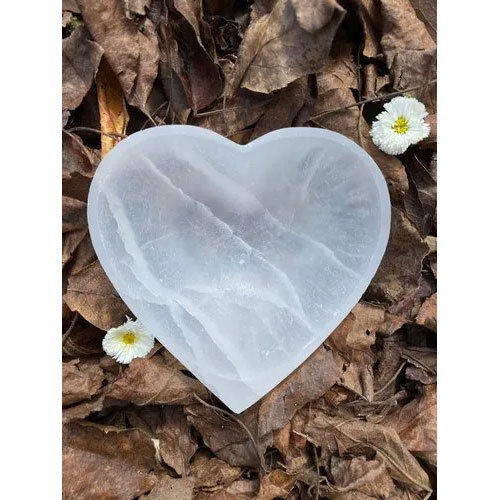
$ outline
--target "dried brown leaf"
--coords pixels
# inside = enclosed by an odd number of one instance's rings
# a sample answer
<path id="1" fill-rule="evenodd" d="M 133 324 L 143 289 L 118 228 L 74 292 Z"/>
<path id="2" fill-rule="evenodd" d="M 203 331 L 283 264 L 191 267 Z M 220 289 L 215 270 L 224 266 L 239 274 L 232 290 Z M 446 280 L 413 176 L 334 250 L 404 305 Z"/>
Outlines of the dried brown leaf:
<path id="1" fill-rule="evenodd" d="M 275 469 L 261 478 L 259 492 L 256 500 L 272 500 L 278 497 L 282 497 L 286 498 L 294 486 L 297 480 L 296 475 L 291 475 L 279 469 Z"/>
<path id="2" fill-rule="evenodd" d="M 241 472 L 239 467 L 232 466 L 217 458 L 209 458 L 205 455 L 201 454 L 197 454 L 193 460 L 192 469 L 192 474 L 196 480 L 196 491 L 201 492 L 212 493 L 222 489 L 228 486 L 240 477 Z"/>
<path id="3" fill-rule="evenodd" d="M 102 344 L 102 340 L 104 336 L 104 332 L 90 324 L 79 320 L 72 328 L 63 345 L 63 355 L 73 357 L 89 356 L 103 353 Z"/>
<path id="4" fill-rule="evenodd" d="M 384 419 L 381 424 L 395 430 L 408 450 L 427 461 L 432 465 L 437 465 L 437 385 L 422 385 L 422 394 L 404 406 L 400 407 Z"/>
<path id="5" fill-rule="evenodd" d="M 117 294 L 115 290 L 98 261 L 95 261 L 69 277 L 66 293 L 63 298 L 72 311 L 78 311 L 88 322 L 101 329 L 106 330 L 119 325 L 124 321 L 125 317 L 128 312 L 128 308 Z"/>
<path id="6" fill-rule="evenodd" d="M 72 110 L 78 107 L 89 90 L 94 80 L 104 50 L 99 44 L 89 39 L 89 34 L 84 26 L 77 26 L 70 36 L 62 40 L 62 104 L 63 108 Z"/>
<path id="7" fill-rule="evenodd" d="M 101 387 L 104 379 L 104 374 L 101 368 L 95 362 L 89 361 L 78 362 L 78 360 L 73 360 L 72 362 L 62 363 L 62 402 L 63 406 L 70 405 L 86 399 L 90 399 Z"/>
<path id="8" fill-rule="evenodd" d="M 234 466 L 242 466 L 257 467 L 259 463 L 259 458 L 248 434 L 242 426 L 235 421 L 201 404 L 186 406 L 185 411 L 188 417 L 188 422 L 196 428 L 209 448 L 217 457 Z M 249 429 L 254 437 L 257 433 L 258 406 L 255 405 L 236 417 Z"/>
<path id="9" fill-rule="evenodd" d="M 354 350 L 367 350 L 375 343 L 376 337 L 376 332 L 383 323 L 385 318 L 385 313 L 383 308 L 366 302 L 360 301 L 329 337 L 326 342 L 341 352 L 349 354 Z"/>
<path id="10" fill-rule="evenodd" d="M 122 90 L 119 82 L 108 63 L 104 60 L 100 67 L 97 77 L 97 93 L 101 131 L 105 133 L 101 135 L 101 159 L 117 144 L 118 140 L 105 134 L 116 133 L 125 134 L 127 125 L 129 118 Z"/>
<path id="11" fill-rule="evenodd" d="M 140 496 L 141 500 L 193 500 L 194 494 L 195 479 L 192 477 L 179 478 L 175 479 L 167 474 L 163 474 L 159 478 L 157 483 L 148 495 Z"/>
<path id="12" fill-rule="evenodd" d="M 100 411 L 103 409 L 104 398 L 105 398 L 104 394 L 98 394 L 88 401 L 84 401 L 76 405 L 67 408 L 63 408 L 62 413 L 62 422 L 63 424 L 78 420 L 84 419 L 92 413 Z"/>
<path id="13" fill-rule="evenodd" d="M 300 77 L 317 71 L 322 65 L 328 54 L 334 35 L 346 12 L 333 0 L 317 0 L 305 3 L 294 0 L 279 0 L 273 4 L 262 0 L 257 0 L 252 7 L 252 18 L 241 43 L 238 58 L 225 92 L 230 98 L 240 86 L 256 92 L 268 93 L 281 88 Z"/>
<path id="14" fill-rule="evenodd" d="M 410 0 L 413 7 L 419 19 L 424 22 L 428 32 L 436 43 L 437 39 L 437 0 Z"/>
<path id="15" fill-rule="evenodd" d="M 208 29 L 204 25 L 200 1 L 195 2 L 184 0 L 169 0 L 167 4 L 168 8 L 168 23 L 165 14 L 158 14 L 160 47 L 163 55 L 160 67 L 162 82 L 166 95 L 172 102 L 182 122 L 187 118 L 184 111 L 191 107 L 195 112 L 208 106 L 222 94 L 223 84 L 218 65 L 215 59 L 215 52 L 212 48 L 214 44 Z"/>
<path id="16" fill-rule="evenodd" d="M 380 266 L 365 295 L 366 297 L 375 301 L 393 304 L 402 301 L 405 297 L 410 296 L 417 291 L 420 281 L 420 275 L 422 267 L 422 261 L 429 251 L 428 247 L 411 223 L 399 209 L 393 207 L 392 214 L 391 232 L 388 245 Z"/>
<path id="17" fill-rule="evenodd" d="M 307 77 L 302 77 L 291 83 L 286 87 L 276 92 L 271 103 L 267 107 L 264 113 L 258 121 L 250 138 L 251 141 L 273 130 L 281 128 L 290 127 L 298 113 L 304 105 L 307 97 L 308 85 Z"/>
<path id="18" fill-rule="evenodd" d="M 129 401 L 137 405 L 142 406 L 149 404 L 164 404 L 168 405 L 183 404 L 189 404 L 195 402 L 194 393 L 203 398 L 208 398 L 208 391 L 200 382 L 193 378 L 187 376 L 175 369 L 169 368 L 165 363 L 161 356 L 157 354 L 151 358 L 138 358 L 133 360 L 129 366 L 125 367 L 121 374 L 110 387 L 107 396 L 120 400 Z"/>
<path id="19" fill-rule="evenodd" d="M 152 429 L 160 441 L 159 446 L 160 454 L 164 461 L 176 471 L 180 476 L 186 476 L 189 472 L 189 461 L 197 449 L 197 445 L 191 436 L 186 417 L 181 407 L 175 406 L 163 408 L 162 417 L 162 421 Z"/>
<path id="20" fill-rule="evenodd" d="M 74 422 L 64 425 L 63 430 L 63 498 L 115 498 L 132 499 L 150 490 L 156 484 L 156 476 L 148 471 L 157 467 L 156 450 L 153 441 L 144 433 L 136 429 L 118 429 L 88 424 L 82 424 Z"/>
<path id="21" fill-rule="evenodd" d="M 381 10 L 383 22 L 383 31 L 381 43 L 387 66 L 390 70 L 391 80 L 393 87 L 400 90 L 424 84 L 436 78 L 436 44 L 428 32 L 423 22 L 419 20 L 409 0 L 381 0 Z M 434 101 L 434 89 L 425 89 L 420 92 L 419 98 L 428 104 Z"/>
<path id="22" fill-rule="evenodd" d="M 406 448 L 396 432 L 389 427 L 359 420 L 346 419 L 339 417 L 335 417 L 322 413 L 318 413 L 307 423 L 304 433 L 318 446 L 324 447 L 330 451 L 336 453 L 340 450 L 344 453 L 353 450 L 364 450 L 369 449 L 375 452 L 377 459 L 384 462 L 392 478 L 411 487 L 416 487 L 426 492 L 430 491 L 429 478 L 417 461 Z"/>
<path id="23" fill-rule="evenodd" d="M 331 351 L 327 351 L 324 347 L 320 347 L 296 370 L 263 398 L 259 409 L 258 426 L 259 437 L 264 438 L 269 435 L 275 430 L 279 429 L 288 423 L 297 411 L 309 402 L 320 397 L 339 380 L 341 373 L 341 367 L 336 361 Z"/>
<path id="24" fill-rule="evenodd" d="M 86 229 L 87 223 L 87 207 L 86 203 L 76 199 L 64 196 L 62 198 L 62 229 L 63 233 L 76 230 Z"/>
<path id="25" fill-rule="evenodd" d="M 143 17 L 137 24 L 134 20 L 126 18 L 123 0 L 108 0 L 104 2 L 97 0 L 78 0 L 84 21 L 94 39 L 104 50 L 105 57 L 119 80 L 128 103 L 143 109 L 151 90 L 158 71 L 159 53 L 157 37 L 153 25 L 149 19 Z"/>
<path id="26" fill-rule="evenodd" d="M 437 292 L 424 301 L 416 317 L 416 323 L 425 326 L 430 329 L 436 332 L 437 330 Z"/>

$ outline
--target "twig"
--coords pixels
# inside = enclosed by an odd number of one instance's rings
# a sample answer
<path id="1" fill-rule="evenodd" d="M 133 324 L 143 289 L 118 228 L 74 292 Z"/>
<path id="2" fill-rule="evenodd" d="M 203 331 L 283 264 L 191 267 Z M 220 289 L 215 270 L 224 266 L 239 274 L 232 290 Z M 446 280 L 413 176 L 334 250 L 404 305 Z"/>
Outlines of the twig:
<path id="1" fill-rule="evenodd" d="M 210 404 L 206 402 L 202 399 L 195 393 L 193 393 L 194 398 L 198 400 L 202 404 L 207 407 L 217 412 L 219 412 L 225 415 L 234 421 L 241 426 L 248 435 L 255 449 L 256 454 L 258 459 L 259 459 L 260 465 L 265 474 L 267 470 L 262 456 L 259 451 L 257 443 L 253 435 L 245 424 L 233 414 L 223 409 Z"/>
<path id="2" fill-rule="evenodd" d="M 315 500 L 319 500 L 319 487 L 320 479 L 319 464 L 317 450 L 316 451 L 316 447 L 313 443 L 313 450 L 315 459 L 316 475 L 316 483 Z"/>
<path id="3" fill-rule="evenodd" d="M 366 103 L 381 101 L 395 97 L 402 94 L 415 91 L 420 89 L 426 86 L 432 85 L 437 82 L 437 78 L 422 85 L 417 86 L 409 88 L 399 91 L 390 93 L 383 96 L 376 97 L 359 101 L 346 106 L 341 107 L 330 110 L 325 111 L 311 117 L 310 120 L 316 120 L 322 117 L 327 115 L 345 110 L 353 107 L 360 106 Z"/>
<path id="4" fill-rule="evenodd" d="M 98 129 L 91 128 L 89 127 L 78 126 L 67 130 L 63 129 L 64 133 L 65 132 L 86 131 L 108 136 L 114 139 L 119 138 L 125 138 L 129 136 L 127 134 L 123 134 L 112 132 L 105 132 Z"/>
<path id="5" fill-rule="evenodd" d="M 73 317 L 70 325 L 62 337 L 62 345 L 64 346 L 68 338 L 74 327 L 79 316 L 78 310 L 77 312 L 76 310 L 75 313 Z"/>
<path id="6" fill-rule="evenodd" d="M 382 393 L 389 387 L 392 382 L 396 380 L 397 377 L 402 370 L 406 364 L 406 361 L 405 361 L 401 363 L 401 364 L 389 381 L 380 389 L 375 392 L 374 395 L 375 396 Z"/>

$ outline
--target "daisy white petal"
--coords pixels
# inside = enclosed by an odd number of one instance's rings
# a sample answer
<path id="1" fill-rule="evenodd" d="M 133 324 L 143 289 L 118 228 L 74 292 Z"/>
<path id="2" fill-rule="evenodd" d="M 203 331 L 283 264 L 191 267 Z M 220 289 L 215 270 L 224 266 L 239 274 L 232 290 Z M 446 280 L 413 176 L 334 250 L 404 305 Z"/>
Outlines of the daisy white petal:
<path id="1" fill-rule="evenodd" d="M 134 358 L 147 356 L 154 344 L 154 337 L 146 331 L 140 322 L 128 319 L 125 323 L 118 327 L 109 329 L 102 342 L 104 351 L 110 356 L 120 363 L 129 364 Z"/>
<path id="2" fill-rule="evenodd" d="M 395 155 L 402 154 L 411 145 L 417 143 L 429 135 L 430 131 L 430 126 L 423 120 L 427 114 L 424 104 L 413 98 L 399 96 L 384 105 L 385 110 L 378 115 L 372 125 L 370 132 L 372 138 L 375 145 L 384 152 L 388 154 Z"/>

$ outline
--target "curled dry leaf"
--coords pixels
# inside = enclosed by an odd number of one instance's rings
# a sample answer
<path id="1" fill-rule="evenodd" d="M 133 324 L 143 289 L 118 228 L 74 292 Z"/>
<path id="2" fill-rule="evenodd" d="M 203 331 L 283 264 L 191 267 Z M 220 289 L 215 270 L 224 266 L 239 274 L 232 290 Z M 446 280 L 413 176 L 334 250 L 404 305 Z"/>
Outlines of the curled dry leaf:
<path id="1" fill-rule="evenodd" d="M 436 332 L 437 330 L 437 292 L 424 301 L 416 317 L 416 323 L 425 326 L 430 329 Z"/>
<path id="2" fill-rule="evenodd" d="M 338 453 L 344 453 L 353 450 L 369 449 L 376 453 L 377 460 L 383 461 L 392 478 L 411 487 L 415 487 L 424 492 L 430 492 L 430 485 L 429 478 L 417 461 L 406 448 L 397 434 L 392 428 L 360 420 L 345 419 L 328 415 L 324 413 L 317 413 L 306 426 L 304 432 L 312 441 L 315 445 L 323 447 L 331 452 Z"/>
<path id="3" fill-rule="evenodd" d="M 74 421 L 83 419 L 87 417 L 92 413 L 102 411 L 104 404 L 105 395 L 101 393 L 95 396 L 87 401 L 83 401 L 78 404 L 62 409 L 62 423 L 65 424 Z"/>
<path id="4" fill-rule="evenodd" d="M 405 405 L 397 409 L 383 420 L 381 424 L 395 430 L 409 451 L 433 465 L 437 466 L 437 385 L 422 385 L 422 394 Z"/>
<path id="5" fill-rule="evenodd" d="M 411 224 L 400 209 L 392 208 L 391 232 L 388 245 L 380 266 L 365 295 L 369 299 L 390 304 L 394 304 L 401 301 L 406 297 L 417 291 L 420 281 L 420 275 L 422 268 L 422 261 L 429 251 L 427 244 L 423 241 L 418 232 Z"/>
<path id="6" fill-rule="evenodd" d="M 108 0 L 104 2 L 97 0 L 77 0 L 85 23 L 95 41 L 104 49 L 104 54 L 114 73 L 118 78 L 128 103 L 143 109 L 150 93 L 158 71 L 159 53 L 157 37 L 153 25 L 149 19 L 143 17 L 137 24 L 134 20 L 126 18 L 123 0 Z"/>
<path id="7" fill-rule="evenodd" d="M 127 125 L 129 119 L 122 90 L 118 80 L 108 63 L 104 60 L 99 70 L 97 77 L 97 94 L 99 110 L 101 131 L 105 133 L 101 135 L 101 159 L 117 144 L 118 140 L 107 134 L 114 133 L 125 134 Z"/>
<path id="8" fill-rule="evenodd" d="M 257 467 L 259 463 L 257 452 L 248 434 L 242 426 L 234 420 L 201 404 L 185 406 L 188 422 L 196 428 L 209 448 L 214 452 L 217 457 L 234 466 L 242 466 Z M 255 438 L 257 434 L 258 405 L 254 405 L 238 416 L 238 420 L 243 423 Z"/>
<path id="9" fill-rule="evenodd" d="M 335 498 L 342 500 L 353 500 L 359 498 L 379 498 L 394 499 L 399 497 L 394 483 L 387 471 L 384 462 L 377 460 L 368 460 L 364 457 L 357 457 L 350 459 L 343 459 L 336 457 L 332 457 L 329 470 L 329 473 L 333 480 L 334 484 L 333 488 L 336 493 Z"/>
<path id="10" fill-rule="evenodd" d="M 316 0 L 312 2 L 302 2 L 294 0 L 279 0 L 274 3 L 270 3 L 263 0 L 257 0 L 253 5 L 250 25 L 245 32 L 231 78 L 225 92 L 231 98 L 240 86 L 256 92 L 268 93 L 284 87 L 291 82 L 304 75 L 316 72 L 322 65 L 328 54 L 334 35 L 346 12 L 333 0 Z"/>
<path id="11" fill-rule="evenodd" d="M 159 447 L 161 458 L 181 476 L 186 476 L 189 472 L 189 462 L 197 449 L 197 444 L 191 436 L 189 427 L 184 413 L 181 407 L 177 406 L 165 407 L 162 412 L 162 420 L 154 427 L 153 431 L 159 440 Z"/>
<path id="12" fill-rule="evenodd" d="M 288 474 L 280 469 L 275 469 L 261 478 L 259 492 L 257 498 L 259 500 L 273 500 L 278 497 L 286 498 L 294 486 L 297 480 L 297 476 Z"/>
<path id="13" fill-rule="evenodd" d="M 423 21 L 426 27 L 428 32 L 436 43 L 437 39 L 437 9 L 436 0 L 410 0 L 413 7 L 414 8 L 418 18 Z"/>
<path id="14" fill-rule="evenodd" d="M 229 485 L 239 478 L 241 473 L 240 468 L 232 466 L 216 458 L 209 458 L 205 455 L 200 453 L 195 456 L 192 466 L 192 473 L 196 480 L 195 487 L 198 492 L 213 493 Z"/>
<path id="15" fill-rule="evenodd" d="M 381 0 L 382 25 L 383 29 L 381 44 L 387 66 L 390 70 L 391 80 L 393 87 L 400 90 L 424 84 L 436 78 L 436 44 L 428 32 L 423 22 L 419 20 L 409 0 Z M 434 108 L 435 90 L 431 87 L 420 92 L 419 99 Z"/>
<path id="16" fill-rule="evenodd" d="M 94 80 L 104 50 L 99 44 L 89 39 L 89 35 L 84 26 L 77 26 L 70 36 L 66 38 L 62 41 L 62 103 L 63 109 L 73 110 L 78 107 L 89 90 Z"/>
<path id="17" fill-rule="evenodd" d="M 360 301 L 342 322 L 327 339 L 326 343 L 331 346 L 344 353 L 350 353 L 354 350 L 367 350 L 375 343 L 377 328 L 383 324 L 385 317 L 385 312 L 383 308 L 366 302 Z"/>
<path id="18" fill-rule="evenodd" d="M 125 317 L 128 312 L 128 308 L 117 294 L 115 290 L 98 261 L 95 261 L 69 277 L 66 293 L 63 298 L 72 311 L 77 311 L 90 323 L 103 330 L 107 330 L 113 327 L 119 326 L 124 321 Z"/>
<path id="19" fill-rule="evenodd" d="M 279 429 L 288 423 L 297 411 L 309 402 L 320 397 L 339 380 L 341 373 L 341 368 L 333 356 L 332 352 L 320 347 L 297 369 L 288 377 L 263 398 L 259 409 L 258 424 L 259 438 L 264 439 L 271 434 L 274 430 Z"/>
<path id="20" fill-rule="evenodd" d="M 117 429 L 110 427 L 104 427 L 93 424 L 72 422 L 63 426 L 63 498 L 117 498 L 132 499 L 150 490 L 156 483 L 156 476 L 148 471 L 157 468 L 156 451 L 153 441 L 143 432 L 137 429 Z"/>
<path id="21" fill-rule="evenodd" d="M 165 404 L 169 405 L 182 404 L 189 404 L 195 402 L 194 393 L 203 398 L 208 398 L 208 391 L 199 381 L 185 375 L 180 371 L 168 367 L 160 355 L 156 355 L 151 358 L 139 358 L 132 360 L 129 366 L 125 367 L 120 375 L 110 387 L 107 396 L 120 400 L 129 401 L 140 406 L 151 404 Z"/>
<path id="22" fill-rule="evenodd" d="M 185 110 L 191 107 L 195 112 L 208 106 L 222 94 L 223 84 L 218 65 L 214 59 L 215 55 L 214 50 L 206 50 L 215 44 L 203 23 L 201 1 L 169 0 L 167 4 L 168 10 L 168 21 L 166 12 L 159 11 L 156 15 L 159 26 L 160 46 L 162 57 L 160 68 L 163 86 L 166 93 L 183 122 L 187 116 Z"/>
<path id="23" fill-rule="evenodd" d="M 102 370 L 96 363 L 89 361 L 83 361 L 81 362 L 77 359 L 66 363 L 62 362 L 62 404 L 65 406 L 73 404 L 83 400 L 90 399 L 101 387 L 104 380 L 104 374 Z"/>
<path id="24" fill-rule="evenodd" d="M 65 196 L 62 197 L 62 227 L 63 233 L 86 228 L 87 224 L 87 207 L 86 203 L 76 199 Z"/>

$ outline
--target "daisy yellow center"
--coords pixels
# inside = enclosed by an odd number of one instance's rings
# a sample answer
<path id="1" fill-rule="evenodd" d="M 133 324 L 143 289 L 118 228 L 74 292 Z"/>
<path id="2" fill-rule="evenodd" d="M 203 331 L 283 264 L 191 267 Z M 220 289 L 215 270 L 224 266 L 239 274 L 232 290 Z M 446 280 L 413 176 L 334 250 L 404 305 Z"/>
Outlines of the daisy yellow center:
<path id="1" fill-rule="evenodd" d="M 133 332 L 129 331 L 127 332 L 125 332 L 122 337 L 122 342 L 127 345 L 131 345 L 135 343 L 137 339 L 136 335 Z"/>
<path id="2" fill-rule="evenodd" d="M 405 117 L 401 116 L 397 118 L 392 127 L 394 131 L 398 134 L 405 134 L 408 130 L 408 121 Z"/>

